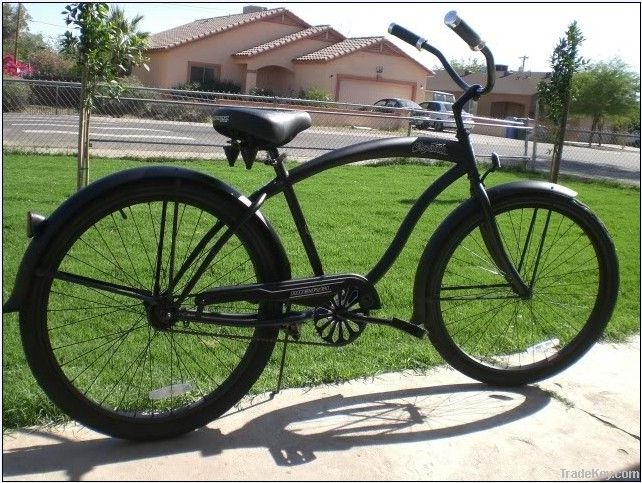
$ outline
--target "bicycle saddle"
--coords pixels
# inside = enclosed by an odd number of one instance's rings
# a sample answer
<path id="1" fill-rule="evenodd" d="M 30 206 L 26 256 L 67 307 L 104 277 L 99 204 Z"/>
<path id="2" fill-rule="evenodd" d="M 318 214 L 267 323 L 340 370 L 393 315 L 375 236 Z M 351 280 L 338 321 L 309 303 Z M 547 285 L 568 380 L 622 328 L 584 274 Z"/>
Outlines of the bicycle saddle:
<path id="1" fill-rule="evenodd" d="M 215 110 L 213 114 L 213 126 L 217 132 L 231 138 L 254 146 L 260 149 L 279 147 L 289 142 L 298 134 L 311 126 L 311 118 L 307 112 L 299 111 L 269 110 L 238 107 L 226 107 Z"/>

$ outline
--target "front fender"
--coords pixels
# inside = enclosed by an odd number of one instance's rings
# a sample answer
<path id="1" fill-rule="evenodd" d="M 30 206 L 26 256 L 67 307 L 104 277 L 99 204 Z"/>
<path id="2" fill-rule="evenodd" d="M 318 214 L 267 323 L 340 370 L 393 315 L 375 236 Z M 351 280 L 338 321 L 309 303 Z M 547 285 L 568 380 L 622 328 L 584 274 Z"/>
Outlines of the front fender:
<path id="1" fill-rule="evenodd" d="M 52 239 L 79 211 L 92 201 L 103 196 L 112 190 L 129 184 L 156 179 L 165 181 L 169 179 L 173 180 L 178 184 L 183 183 L 198 184 L 209 190 L 223 194 L 238 204 L 240 208 L 247 208 L 251 203 L 247 198 L 230 186 L 215 178 L 199 172 L 182 168 L 162 166 L 150 166 L 122 171 L 103 178 L 82 189 L 67 199 L 44 221 L 40 224 L 24 255 L 19 268 L 11 296 L 3 305 L 3 313 L 19 311 L 23 305 L 36 270 Z M 270 223 L 257 211 L 253 216 L 264 235 L 270 241 L 279 266 L 282 279 L 290 279 L 290 266 L 285 250 Z"/>
<path id="2" fill-rule="evenodd" d="M 481 208 L 476 198 L 470 198 L 451 212 L 435 231 L 424 251 L 417 267 L 414 286 L 412 322 L 420 325 L 426 321 L 426 288 L 435 257 L 439 249 L 450 236 L 452 227 L 457 226 L 462 220 L 479 212 Z M 507 198 L 515 196 L 531 196 L 544 193 L 550 196 L 557 196 L 568 199 L 577 197 L 577 193 L 571 189 L 558 184 L 543 181 L 525 180 L 498 185 L 487 190 L 488 195 L 491 205 Z"/>

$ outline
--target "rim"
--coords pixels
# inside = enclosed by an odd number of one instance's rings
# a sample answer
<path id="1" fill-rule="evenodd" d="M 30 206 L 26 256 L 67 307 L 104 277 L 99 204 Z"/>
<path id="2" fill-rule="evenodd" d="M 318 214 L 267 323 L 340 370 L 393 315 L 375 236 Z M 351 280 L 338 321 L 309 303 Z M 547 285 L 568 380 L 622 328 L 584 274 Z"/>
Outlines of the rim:
<path id="1" fill-rule="evenodd" d="M 467 357 L 488 368 L 502 370 L 527 370 L 550 365 L 564 353 L 570 351 L 594 319 L 601 287 L 600 264 L 595 244 L 579 220 L 563 210 L 555 209 L 542 202 L 535 207 L 531 201 L 530 206 L 514 206 L 501 209 L 495 216 L 504 245 L 511 260 L 533 292 L 530 298 L 520 298 L 510 289 L 501 271 L 492 260 L 483 242 L 477 223 L 454 241 L 440 281 L 438 309 L 448 336 L 454 345 Z"/>
<path id="2" fill-rule="evenodd" d="M 258 346 L 255 342 L 228 338 L 237 335 L 251 338 L 256 331 L 252 328 L 217 327 L 198 325 L 198 336 L 176 332 L 190 328 L 187 324 L 169 320 L 165 326 L 155 323 L 147 304 L 138 299 L 78 283 L 78 279 L 60 278 L 60 272 L 78 275 L 147 293 L 164 292 L 197 243 L 218 218 L 197 200 L 183 199 L 176 202 L 156 197 L 142 196 L 132 201 L 101 210 L 95 223 L 87 222 L 79 228 L 58 267 L 58 273 L 52 280 L 44 305 L 46 338 L 55 364 L 66 382 L 76 393 L 103 410 L 127 418 L 142 419 L 172 417 L 208 402 L 223 394 L 243 370 Z M 258 281 L 255 264 L 241 240 L 235 236 L 229 240 L 190 293 L 194 294 L 209 287 Z M 212 307 L 208 310 L 226 313 L 257 313 L 258 305 L 242 302 Z M 216 243 L 222 230 L 207 243 L 205 251 Z M 175 294 L 185 286 L 185 278 L 176 285 Z M 188 298 L 182 308 L 194 308 L 192 301 Z M 193 274 L 201 256 L 185 275 Z"/>

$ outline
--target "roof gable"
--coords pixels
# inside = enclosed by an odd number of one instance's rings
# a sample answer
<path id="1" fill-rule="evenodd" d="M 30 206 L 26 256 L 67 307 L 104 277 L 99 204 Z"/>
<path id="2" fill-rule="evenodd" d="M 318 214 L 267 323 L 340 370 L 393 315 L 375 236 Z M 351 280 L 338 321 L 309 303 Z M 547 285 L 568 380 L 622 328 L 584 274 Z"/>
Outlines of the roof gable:
<path id="1" fill-rule="evenodd" d="M 276 8 L 269 10 L 202 19 L 149 36 L 148 50 L 164 50 L 176 47 L 183 44 L 204 38 L 248 24 L 258 21 L 273 21 L 277 19 L 282 23 L 286 23 L 290 25 L 297 25 L 307 30 L 310 25 L 285 8 Z"/>
<path id="2" fill-rule="evenodd" d="M 362 38 L 349 38 L 333 44 L 329 46 L 296 58 L 294 62 L 326 62 L 344 56 L 373 45 L 381 41 L 384 37 L 364 37 Z"/>
<path id="3" fill-rule="evenodd" d="M 361 37 L 359 38 L 349 38 L 314 52 L 309 53 L 292 60 L 295 62 L 303 63 L 308 62 L 328 62 L 344 56 L 352 54 L 358 51 L 379 54 L 397 56 L 405 58 L 411 61 L 424 70 L 428 75 L 432 75 L 432 71 L 412 57 L 410 56 L 383 37 Z"/>
<path id="4" fill-rule="evenodd" d="M 249 48 L 235 54 L 234 57 L 252 57 L 284 46 L 303 39 L 309 39 L 325 41 L 335 43 L 346 39 L 345 37 L 328 25 L 312 27 L 296 32 L 257 46 Z"/>

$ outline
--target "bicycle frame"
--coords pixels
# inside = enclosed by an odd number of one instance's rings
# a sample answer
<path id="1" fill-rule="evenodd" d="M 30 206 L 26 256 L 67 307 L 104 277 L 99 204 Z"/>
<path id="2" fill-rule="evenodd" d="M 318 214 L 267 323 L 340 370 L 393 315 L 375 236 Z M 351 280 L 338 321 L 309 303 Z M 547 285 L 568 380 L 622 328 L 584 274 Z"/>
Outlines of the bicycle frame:
<path id="1" fill-rule="evenodd" d="M 325 278 L 322 264 L 293 188 L 295 184 L 329 169 L 364 160 L 401 157 L 430 158 L 454 163 L 452 167 L 430 185 L 415 202 L 402 222 L 389 246 L 375 265 L 360 283 L 364 287 L 368 281 L 373 286 L 384 276 L 394 263 L 426 209 L 446 188 L 465 175 L 469 177 L 471 196 L 478 200 L 485 220 L 481 227 L 482 235 L 492 257 L 505 274 L 505 278 L 515 293 L 523 297 L 528 297 L 529 289 L 507 257 L 491 212 L 490 203 L 479 174 L 468 133 L 464 128 L 461 116 L 461 108 L 469 98 L 475 95 L 477 85 L 473 86 L 454 104 L 455 118 L 458 128 L 456 141 L 431 136 L 391 138 L 366 142 L 332 151 L 300 165 L 288 172 L 283 165 L 283 156 L 279 156 L 276 149 L 269 151 L 271 162 L 276 172 L 276 177 L 251 195 L 246 215 L 220 237 L 186 285 L 177 300 L 178 305 L 185 300 L 219 250 L 231 237 L 242 223 L 257 212 L 266 200 L 279 194 L 284 194 L 311 267 L 317 281 L 325 285 L 315 290 L 309 283 L 315 279 L 303 279 L 296 285 L 257 284 L 215 289 L 195 297 L 201 304 L 243 300 L 269 300 L 271 294 L 288 303 L 298 303 L 294 295 L 308 289 L 308 306 L 323 299 L 319 296 L 334 293 L 328 284 L 337 280 Z M 195 259 L 217 232 L 222 228 L 222 224 L 217 224 L 204 237 L 187 259 L 167 288 L 170 293 Z M 234 323 L 229 317 L 222 316 L 220 322 Z M 250 323 L 246 317 L 237 323 Z M 356 275 L 349 275 L 354 283 Z M 379 308 L 374 302 L 371 308 Z"/>

